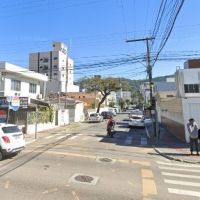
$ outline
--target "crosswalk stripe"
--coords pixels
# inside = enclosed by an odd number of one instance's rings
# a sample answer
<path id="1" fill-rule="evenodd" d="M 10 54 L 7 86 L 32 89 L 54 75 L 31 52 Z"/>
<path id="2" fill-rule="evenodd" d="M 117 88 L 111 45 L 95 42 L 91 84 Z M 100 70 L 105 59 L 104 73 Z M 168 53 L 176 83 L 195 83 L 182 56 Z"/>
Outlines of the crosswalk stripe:
<path id="1" fill-rule="evenodd" d="M 200 192 L 193 191 L 187 190 L 178 189 L 168 188 L 168 192 L 170 193 L 184 195 L 191 196 L 200 197 Z"/>
<path id="2" fill-rule="evenodd" d="M 200 183 L 193 182 L 181 181 L 174 180 L 164 179 L 164 182 L 167 183 L 176 185 L 189 186 L 200 187 Z"/>
<path id="3" fill-rule="evenodd" d="M 189 175 L 183 174 L 171 173 L 165 172 L 161 172 L 162 175 L 167 176 L 178 177 L 183 178 L 187 178 L 200 179 L 200 176 Z"/>
<path id="4" fill-rule="evenodd" d="M 188 169 L 182 168 L 168 167 L 161 167 L 159 166 L 160 169 L 167 170 L 177 171 L 181 171 L 194 172 L 200 172 L 200 170 L 194 169 Z"/>
<path id="5" fill-rule="evenodd" d="M 184 164 L 170 163 L 163 162 L 159 161 L 157 161 L 158 164 L 172 166 L 177 166 L 191 168 L 200 168 L 200 166 L 199 165 L 195 165 L 189 164 L 191 165 Z"/>

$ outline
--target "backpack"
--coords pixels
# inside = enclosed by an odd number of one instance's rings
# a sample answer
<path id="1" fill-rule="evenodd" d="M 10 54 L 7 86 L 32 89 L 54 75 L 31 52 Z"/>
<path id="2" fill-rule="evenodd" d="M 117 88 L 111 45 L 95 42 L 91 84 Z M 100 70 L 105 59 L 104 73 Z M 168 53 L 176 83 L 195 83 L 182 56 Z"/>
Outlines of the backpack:
<path id="1" fill-rule="evenodd" d="M 198 138 L 200 141 L 200 129 L 198 129 Z"/>

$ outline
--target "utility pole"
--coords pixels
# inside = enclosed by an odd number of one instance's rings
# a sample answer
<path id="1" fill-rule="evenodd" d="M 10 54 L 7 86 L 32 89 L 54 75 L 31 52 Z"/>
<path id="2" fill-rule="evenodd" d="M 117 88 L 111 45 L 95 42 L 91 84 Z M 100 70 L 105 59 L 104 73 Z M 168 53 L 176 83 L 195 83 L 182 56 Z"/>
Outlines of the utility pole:
<path id="1" fill-rule="evenodd" d="M 153 86 L 152 77 L 152 68 L 150 60 L 150 54 L 149 45 L 149 41 L 154 40 L 152 39 L 156 39 L 153 37 L 146 37 L 148 38 L 134 39 L 130 40 L 126 40 L 126 42 L 135 42 L 144 41 L 146 42 L 147 56 L 146 60 L 147 66 L 147 71 L 149 79 L 149 83 L 150 97 L 150 104 L 151 102 L 150 112 L 151 118 L 152 116 L 152 110 L 155 110 L 155 99 L 153 99 L 152 84 Z M 155 114 L 155 118 L 153 122 L 154 136 L 156 137 L 157 133 L 156 135 L 156 116 Z"/>

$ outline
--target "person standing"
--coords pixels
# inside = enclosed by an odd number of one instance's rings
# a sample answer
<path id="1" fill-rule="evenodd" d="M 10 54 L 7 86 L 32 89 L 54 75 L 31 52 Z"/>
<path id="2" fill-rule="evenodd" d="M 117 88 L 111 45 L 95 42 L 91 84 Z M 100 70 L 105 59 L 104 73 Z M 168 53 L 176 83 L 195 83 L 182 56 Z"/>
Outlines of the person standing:
<path id="1" fill-rule="evenodd" d="M 190 135 L 190 147 L 191 155 L 193 155 L 193 147 L 195 146 L 196 151 L 198 156 L 199 156 L 198 140 L 198 126 L 194 119 L 192 118 L 190 118 L 188 123 L 187 125 L 188 131 Z"/>

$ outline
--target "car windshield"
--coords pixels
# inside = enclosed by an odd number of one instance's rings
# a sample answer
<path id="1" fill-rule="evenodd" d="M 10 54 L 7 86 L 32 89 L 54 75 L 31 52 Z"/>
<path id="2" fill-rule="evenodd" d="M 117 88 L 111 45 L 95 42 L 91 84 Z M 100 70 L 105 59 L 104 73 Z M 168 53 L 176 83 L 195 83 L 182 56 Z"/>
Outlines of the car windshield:
<path id="1" fill-rule="evenodd" d="M 131 116 L 131 119 L 142 119 L 142 117 L 138 116 Z"/>
<path id="2" fill-rule="evenodd" d="M 20 128 L 19 130 L 18 126 L 9 126 L 5 127 L 2 127 L 3 132 L 6 134 L 14 133 L 19 132 L 20 132 Z"/>
<path id="3" fill-rule="evenodd" d="M 90 113 L 90 117 L 96 117 L 98 115 L 95 113 L 91 114 Z"/>

